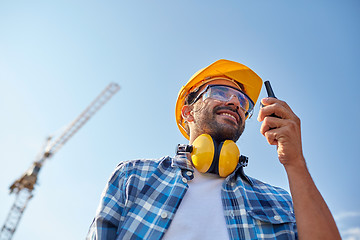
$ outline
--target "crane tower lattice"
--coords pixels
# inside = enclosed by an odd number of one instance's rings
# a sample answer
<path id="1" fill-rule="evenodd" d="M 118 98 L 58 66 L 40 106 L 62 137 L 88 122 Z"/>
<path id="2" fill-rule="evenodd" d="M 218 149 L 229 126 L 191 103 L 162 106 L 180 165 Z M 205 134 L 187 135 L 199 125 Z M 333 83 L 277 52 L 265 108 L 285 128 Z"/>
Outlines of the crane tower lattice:
<path id="1" fill-rule="evenodd" d="M 116 83 L 110 83 L 95 99 L 64 131 L 60 136 L 53 141 L 51 137 L 48 138 L 46 144 L 29 169 L 9 187 L 10 189 L 10 194 L 15 193 L 16 195 L 15 200 L 8 214 L 0 233 L 0 240 L 11 240 L 17 228 L 26 207 L 33 196 L 33 191 L 37 181 L 38 175 L 44 163 L 58 151 L 81 127 L 105 104 L 120 88 Z"/>

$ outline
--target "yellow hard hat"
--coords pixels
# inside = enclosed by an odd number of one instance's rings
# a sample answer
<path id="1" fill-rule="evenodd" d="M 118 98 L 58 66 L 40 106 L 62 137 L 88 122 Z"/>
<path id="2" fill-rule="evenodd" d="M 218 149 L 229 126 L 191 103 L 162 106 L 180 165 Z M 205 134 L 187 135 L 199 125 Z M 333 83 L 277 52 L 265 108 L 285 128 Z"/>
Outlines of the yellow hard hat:
<path id="1" fill-rule="evenodd" d="M 176 103 L 175 114 L 177 125 L 179 129 L 185 138 L 189 139 L 189 136 L 186 131 L 184 119 L 182 117 L 181 110 L 185 102 L 187 95 L 195 89 L 206 83 L 210 81 L 209 78 L 220 76 L 225 76 L 242 84 L 244 87 L 243 91 L 248 95 L 255 105 L 261 90 L 262 84 L 262 79 L 258 75 L 245 65 L 232 61 L 222 59 L 217 61 L 205 68 L 200 70 L 194 74 L 186 84 L 180 89 Z"/>

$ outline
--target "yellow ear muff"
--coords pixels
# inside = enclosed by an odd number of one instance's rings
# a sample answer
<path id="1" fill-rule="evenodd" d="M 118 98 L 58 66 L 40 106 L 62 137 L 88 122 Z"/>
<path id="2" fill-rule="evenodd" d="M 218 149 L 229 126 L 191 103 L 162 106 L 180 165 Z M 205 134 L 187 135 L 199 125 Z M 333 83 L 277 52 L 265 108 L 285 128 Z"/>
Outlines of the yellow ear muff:
<path id="1" fill-rule="evenodd" d="M 214 141 L 210 135 L 206 134 L 202 134 L 193 141 L 192 145 L 193 149 L 191 153 L 191 159 L 194 166 L 198 171 L 204 173 L 209 172 L 213 173 L 218 174 L 222 177 L 226 177 L 234 171 L 239 161 L 240 156 L 240 152 L 235 142 L 231 140 L 227 140 L 219 144 Z"/>
<path id="2" fill-rule="evenodd" d="M 219 174 L 221 177 L 225 177 L 231 174 L 235 169 L 239 161 L 240 156 L 240 152 L 237 146 L 234 141 L 230 140 L 225 140 L 227 141 L 224 141 L 220 150 L 219 159 L 218 170 Z"/>
<path id="3" fill-rule="evenodd" d="M 209 169 L 213 161 L 215 149 L 213 141 L 210 135 L 206 134 L 203 134 L 196 138 L 192 144 L 193 148 L 191 155 L 192 162 L 194 166 L 199 172 L 206 173 Z"/>

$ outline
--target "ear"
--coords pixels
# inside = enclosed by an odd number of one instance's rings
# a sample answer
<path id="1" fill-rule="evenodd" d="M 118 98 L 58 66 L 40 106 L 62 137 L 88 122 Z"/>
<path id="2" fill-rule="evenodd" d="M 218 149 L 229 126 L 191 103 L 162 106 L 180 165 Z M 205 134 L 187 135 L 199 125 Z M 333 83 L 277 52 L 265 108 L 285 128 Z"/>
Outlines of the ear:
<path id="1" fill-rule="evenodd" d="M 188 122 L 192 122 L 194 119 L 192 113 L 192 109 L 193 107 L 189 105 L 184 105 L 181 110 L 181 113 L 184 120 Z"/>

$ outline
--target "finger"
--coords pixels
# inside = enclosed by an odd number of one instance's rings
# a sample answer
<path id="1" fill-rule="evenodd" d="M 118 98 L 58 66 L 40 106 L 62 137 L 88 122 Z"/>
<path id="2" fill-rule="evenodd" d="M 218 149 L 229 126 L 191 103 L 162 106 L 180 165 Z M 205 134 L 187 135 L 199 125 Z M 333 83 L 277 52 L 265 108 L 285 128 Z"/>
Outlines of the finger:
<path id="1" fill-rule="evenodd" d="M 277 136 L 277 132 L 274 130 L 270 130 L 266 132 L 265 133 L 264 135 L 270 145 L 277 145 L 278 143 Z"/>
<path id="2" fill-rule="evenodd" d="M 287 109 L 291 111 L 291 109 L 288 104 L 284 101 L 280 100 L 276 98 L 270 97 L 266 97 L 268 98 L 263 98 L 261 101 L 261 102 L 263 105 L 264 106 L 270 105 L 276 103 L 278 103 Z"/>
<path id="3" fill-rule="evenodd" d="M 265 117 L 261 126 L 260 129 L 261 135 L 262 133 L 265 137 L 265 133 L 270 130 L 282 127 L 284 124 L 284 120 L 279 118 L 272 117 L 266 116 L 268 117 Z"/>
<path id="4" fill-rule="evenodd" d="M 266 116 L 276 115 L 280 118 L 285 119 L 293 119 L 298 118 L 287 104 L 286 102 L 273 98 L 265 98 L 263 99 L 262 100 L 263 106 L 260 110 L 258 116 L 258 121 L 263 121 Z"/>
<path id="5" fill-rule="evenodd" d="M 258 121 L 260 121 L 264 120 L 264 118 L 268 116 L 272 117 L 276 117 L 284 119 L 287 119 L 291 117 L 291 114 L 288 110 L 278 103 L 273 103 L 273 104 L 263 107 L 259 112 L 258 117 Z"/>

